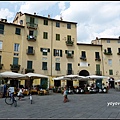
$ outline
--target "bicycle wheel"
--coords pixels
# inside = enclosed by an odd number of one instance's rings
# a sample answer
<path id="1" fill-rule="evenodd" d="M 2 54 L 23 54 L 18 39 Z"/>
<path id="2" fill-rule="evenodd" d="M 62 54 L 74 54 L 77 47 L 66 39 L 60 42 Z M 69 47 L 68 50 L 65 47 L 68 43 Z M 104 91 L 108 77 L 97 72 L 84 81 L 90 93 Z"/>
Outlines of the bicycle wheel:
<path id="1" fill-rule="evenodd" d="M 13 100 L 12 97 L 6 97 L 5 99 L 5 103 L 9 105 L 12 105 L 13 104 Z"/>

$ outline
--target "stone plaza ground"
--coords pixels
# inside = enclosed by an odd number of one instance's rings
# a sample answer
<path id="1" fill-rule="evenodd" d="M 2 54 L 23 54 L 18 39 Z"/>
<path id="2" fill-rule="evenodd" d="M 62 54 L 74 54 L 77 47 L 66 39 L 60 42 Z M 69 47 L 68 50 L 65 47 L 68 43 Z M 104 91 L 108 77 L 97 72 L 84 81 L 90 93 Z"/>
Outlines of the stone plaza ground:
<path id="1" fill-rule="evenodd" d="M 33 95 L 33 104 L 30 104 L 30 101 L 28 96 L 25 96 L 21 101 L 17 101 L 18 106 L 16 107 L 13 106 L 15 105 L 7 105 L 5 102 L 5 98 L 0 98 L 0 118 L 21 118 L 19 119 L 25 118 L 29 119 L 31 118 L 35 118 L 44 119 L 42 118 L 51 119 L 60 119 L 64 118 L 73 119 L 96 119 L 94 118 L 100 119 L 105 118 L 109 119 L 110 118 L 119 119 L 120 117 L 120 91 L 116 91 L 115 89 L 109 89 L 108 93 L 87 94 L 72 94 L 68 95 L 68 97 L 70 101 L 66 103 L 63 103 L 63 95 L 60 93 L 55 93 L 48 95 L 38 96 L 40 95 Z"/>

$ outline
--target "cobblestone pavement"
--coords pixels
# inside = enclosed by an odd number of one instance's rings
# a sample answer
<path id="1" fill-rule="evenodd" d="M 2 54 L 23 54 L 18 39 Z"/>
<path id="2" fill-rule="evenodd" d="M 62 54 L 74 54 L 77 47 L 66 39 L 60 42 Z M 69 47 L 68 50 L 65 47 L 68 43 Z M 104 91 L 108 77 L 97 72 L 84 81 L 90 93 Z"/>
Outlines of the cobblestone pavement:
<path id="1" fill-rule="evenodd" d="M 30 104 L 30 101 L 28 96 L 25 96 L 21 101 L 17 101 L 18 106 L 16 107 L 13 106 L 15 105 L 7 105 L 4 98 L 0 98 L 0 118 L 40 118 L 38 119 L 47 118 L 57 118 L 55 119 L 60 118 L 58 119 L 65 118 L 74 118 L 78 119 L 79 118 L 92 119 L 96 118 L 98 119 L 105 118 L 109 119 L 110 118 L 119 119 L 120 117 L 120 91 L 116 91 L 115 89 L 110 89 L 107 93 L 87 94 L 74 94 L 68 95 L 68 97 L 70 101 L 66 103 L 63 103 L 63 95 L 60 93 L 54 93 L 50 95 L 38 96 L 40 95 L 33 95 L 33 104 Z"/>

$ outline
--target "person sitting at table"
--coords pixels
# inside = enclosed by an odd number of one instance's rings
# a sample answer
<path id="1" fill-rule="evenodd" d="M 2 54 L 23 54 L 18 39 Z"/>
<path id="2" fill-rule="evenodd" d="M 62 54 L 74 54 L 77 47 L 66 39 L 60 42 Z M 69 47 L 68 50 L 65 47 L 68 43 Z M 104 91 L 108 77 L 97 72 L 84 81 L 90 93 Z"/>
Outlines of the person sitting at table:
<path id="1" fill-rule="evenodd" d="M 17 96 L 19 97 L 18 100 L 22 100 L 21 99 L 23 96 L 23 92 L 22 88 L 20 88 L 18 93 Z"/>

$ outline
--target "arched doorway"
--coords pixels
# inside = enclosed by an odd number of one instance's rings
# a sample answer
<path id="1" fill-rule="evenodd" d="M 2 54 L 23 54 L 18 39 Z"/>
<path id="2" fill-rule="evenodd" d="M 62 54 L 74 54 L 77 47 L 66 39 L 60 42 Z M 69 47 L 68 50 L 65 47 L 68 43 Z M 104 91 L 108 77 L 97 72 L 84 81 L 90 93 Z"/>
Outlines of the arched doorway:
<path id="1" fill-rule="evenodd" d="M 86 70 L 82 70 L 79 72 L 79 76 L 89 76 L 89 72 Z"/>
<path id="2" fill-rule="evenodd" d="M 115 78 L 111 77 L 109 79 L 109 84 L 110 88 L 115 88 L 115 84 L 114 79 Z"/>
<path id="3" fill-rule="evenodd" d="M 79 72 L 79 76 L 89 76 L 89 72 L 86 70 L 82 70 Z M 83 86 L 89 82 L 86 81 L 79 81 L 79 87 L 83 89 L 85 86 Z"/>

